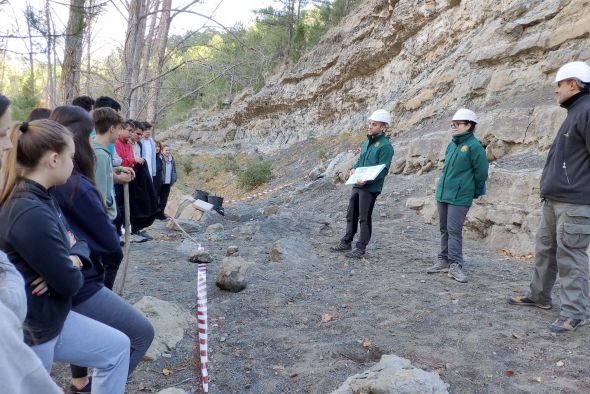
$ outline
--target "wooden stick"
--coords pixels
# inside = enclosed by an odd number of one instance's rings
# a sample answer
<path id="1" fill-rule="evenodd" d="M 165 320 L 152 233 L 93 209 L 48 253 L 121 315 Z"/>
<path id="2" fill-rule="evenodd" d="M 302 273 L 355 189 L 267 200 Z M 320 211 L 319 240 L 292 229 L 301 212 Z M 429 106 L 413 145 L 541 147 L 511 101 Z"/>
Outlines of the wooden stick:
<path id="1" fill-rule="evenodd" d="M 129 185 L 125 183 L 123 187 L 124 193 L 124 208 L 125 228 L 124 255 L 122 266 L 122 275 L 118 284 L 117 291 L 118 295 L 122 296 L 126 278 L 128 269 L 128 265 L 130 248 L 130 238 L 131 234 L 130 217 Z"/>

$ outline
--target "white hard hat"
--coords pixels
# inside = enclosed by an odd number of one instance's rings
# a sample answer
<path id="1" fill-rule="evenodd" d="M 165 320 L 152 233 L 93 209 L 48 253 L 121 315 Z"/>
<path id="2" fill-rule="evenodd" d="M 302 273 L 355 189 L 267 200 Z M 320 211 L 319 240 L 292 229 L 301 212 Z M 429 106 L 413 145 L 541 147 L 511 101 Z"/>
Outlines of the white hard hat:
<path id="1" fill-rule="evenodd" d="M 590 83 L 590 67 L 587 63 L 580 61 L 576 61 L 567 63 L 558 69 L 555 79 L 555 83 L 568 79 L 578 79 L 585 83 Z"/>
<path id="2" fill-rule="evenodd" d="M 458 110 L 457 110 L 452 119 L 454 121 L 469 121 L 477 124 L 478 121 L 475 113 L 468 109 L 462 108 Z"/>
<path id="3" fill-rule="evenodd" d="M 388 126 L 391 122 L 391 117 L 388 111 L 387 111 L 383 109 L 379 109 L 375 111 L 374 111 L 370 117 L 369 116 L 369 120 L 381 122 L 386 123 Z"/>

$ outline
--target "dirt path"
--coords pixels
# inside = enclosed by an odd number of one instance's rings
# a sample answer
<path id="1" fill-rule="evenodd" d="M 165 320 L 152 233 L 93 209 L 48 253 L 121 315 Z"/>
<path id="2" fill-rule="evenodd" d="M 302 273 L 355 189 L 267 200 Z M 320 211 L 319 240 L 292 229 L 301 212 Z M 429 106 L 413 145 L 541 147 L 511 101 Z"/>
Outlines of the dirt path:
<path id="1" fill-rule="evenodd" d="M 348 376 L 362 371 L 377 361 L 382 354 L 394 354 L 407 358 L 415 365 L 429 371 L 438 371 L 453 393 L 570 393 L 590 392 L 588 327 L 567 337 L 552 337 L 546 328 L 558 316 L 558 308 L 548 311 L 508 306 L 506 297 L 527 288 L 533 262 L 505 258 L 490 250 L 482 249 L 475 240 L 467 240 L 465 246 L 467 284 L 460 284 L 443 275 L 429 275 L 424 272 L 437 253 L 438 231 L 404 206 L 407 196 L 420 195 L 432 184 L 433 174 L 419 177 L 391 176 L 378 200 L 374 215 L 374 234 L 365 259 L 352 261 L 328 251 L 344 231 L 344 217 L 349 189 L 345 185 L 333 190 L 323 186 L 310 186 L 307 192 L 289 191 L 247 204 L 238 203 L 227 208 L 223 231 L 207 238 L 202 230 L 194 233 L 210 250 L 216 260 L 208 268 L 210 370 L 210 393 L 328 393 L 338 387 Z M 180 304 L 191 311 L 194 307 L 196 291 L 196 266 L 185 262 L 185 254 L 178 251 L 179 235 L 159 223 L 149 231 L 158 236 L 158 241 L 134 246 L 125 297 L 134 302 L 146 294 Z M 171 356 L 142 364 L 128 385 L 129 393 L 154 391 L 175 385 L 190 392 L 196 385 L 191 364 L 195 342 L 190 331 Z M 214 284 L 220 262 L 228 245 L 238 245 L 242 257 L 254 264 L 247 273 L 248 287 L 238 295 L 221 291 Z M 301 237 L 312 243 L 317 259 L 298 264 L 268 262 L 267 255 L 273 242 L 284 236 Z M 261 208 L 276 204 L 279 213 L 268 218 L 261 214 Z M 326 323 L 320 318 L 327 313 L 334 319 Z M 167 377 L 162 374 L 163 367 L 173 372 Z"/>

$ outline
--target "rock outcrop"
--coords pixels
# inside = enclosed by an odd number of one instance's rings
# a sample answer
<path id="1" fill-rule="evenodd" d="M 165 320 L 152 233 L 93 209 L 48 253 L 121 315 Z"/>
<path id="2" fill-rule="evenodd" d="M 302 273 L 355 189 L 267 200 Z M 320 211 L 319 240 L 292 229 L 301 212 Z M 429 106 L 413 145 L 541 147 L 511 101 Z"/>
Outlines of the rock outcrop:
<path id="1" fill-rule="evenodd" d="M 466 106 L 476 111 L 480 119 L 476 133 L 485 148 L 490 161 L 531 156 L 544 156 L 565 113 L 554 101 L 552 83 L 556 71 L 565 61 L 590 59 L 590 17 L 588 0 L 427 0 L 366 0 L 338 26 L 330 30 L 318 46 L 292 66 L 271 77 L 258 93 L 246 92 L 235 99 L 230 108 L 221 112 L 204 113 L 180 125 L 170 133 L 192 143 L 204 141 L 227 147 L 255 147 L 261 151 L 277 149 L 314 136 L 329 136 L 347 132 L 360 133 L 371 111 L 378 108 L 389 109 L 394 120 L 389 130 L 396 152 L 390 172 L 398 174 L 420 174 L 441 168 L 445 147 L 449 139 L 447 122 L 458 107 Z M 492 171 L 487 196 L 477 203 L 470 213 L 467 227 L 474 235 L 485 238 L 495 248 L 509 248 L 524 253 L 532 249 L 532 239 L 538 216 L 538 179 L 543 159 L 523 169 L 499 166 Z M 334 179 L 343 169 L 320 166 L 310 173 L 312 178 L 327 174 Z M 424 203 L 419 208 L 429 221 L 434 212 L 432 203 Z M 347 157 L 337 161 L 347 163 L 354 159 Z M 304 191 L 314 189 L 311 183 Z"/>

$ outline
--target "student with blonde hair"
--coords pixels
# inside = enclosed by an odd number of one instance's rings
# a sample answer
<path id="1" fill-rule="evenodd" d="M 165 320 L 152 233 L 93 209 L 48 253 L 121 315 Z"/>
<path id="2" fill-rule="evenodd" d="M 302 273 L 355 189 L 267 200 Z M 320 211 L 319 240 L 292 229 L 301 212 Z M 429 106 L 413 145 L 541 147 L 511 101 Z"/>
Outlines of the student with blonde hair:
<path id="1" fill-rule="evenodd" d="M 27 301 L 25 340 L 41 360 L 46 370 L 50 372 L 53 361 L 72 363 L 95 368 L 92 393 L 104 393 L 115 394 L 124 393 L 129 363 L 129 338 L 118 330 L 71 311 L 72 298 L 83 285 L 83 276 L 80 270 L 91 267 L 90 251 L 86 242 L 77 239 L 69 229 L 58 205 L 47 191 L 52 187 L 64 184 L 71 175 L 75 150 L 72 134 L 63 126 L 51 120 L 38 120 L 14 124 L 9 132 L 12 149 L 5 154 L 2 169 L 3 181 L 0 196 L 0 247 L 24 278 Z M 42 292 L 33 284 L 40 276 L 46 285 L 46 291 Z"/>

